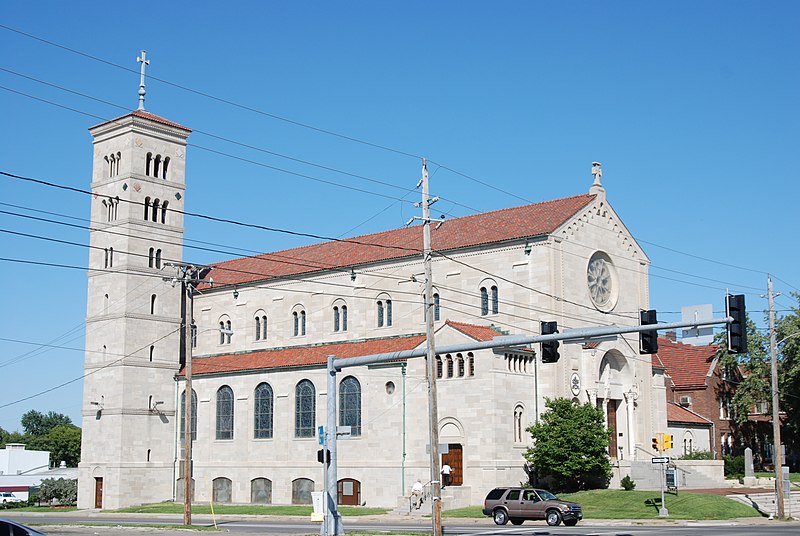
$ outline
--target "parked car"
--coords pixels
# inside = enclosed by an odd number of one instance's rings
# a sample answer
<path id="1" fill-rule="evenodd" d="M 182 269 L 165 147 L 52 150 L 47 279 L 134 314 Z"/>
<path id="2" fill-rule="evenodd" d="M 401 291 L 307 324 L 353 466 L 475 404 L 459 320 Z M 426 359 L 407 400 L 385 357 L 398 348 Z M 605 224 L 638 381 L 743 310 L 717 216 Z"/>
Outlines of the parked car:
<path id="1" fill-rule="evenodd" d="M 0 519 L 0 536 L 46 536 L 45 534 L 29 527 L 20 524 L 6 519 Z"/>
<path id="2" fill-rule="evenodd" d="M 23 502 L 23 500 L 15 496 L 13 492 L 0 492 L 0 503 L 14 503 Z"/>
<path id="3" fill-rule="evenodd" d="M 491 516 L 497 525 L 505 525 L 509 520 L 515 525 L 520 525 L 526 520 L 545 520 L 550 527 L 558 525 L 563 521 L 566 526 L 574 526 L 582 517 L 582 510 L 580 505 L 576 503 L 562 500 L 547 490 L 516 487 L 494 488 L 485 498 L 483 511 L 484 515 Z"/>

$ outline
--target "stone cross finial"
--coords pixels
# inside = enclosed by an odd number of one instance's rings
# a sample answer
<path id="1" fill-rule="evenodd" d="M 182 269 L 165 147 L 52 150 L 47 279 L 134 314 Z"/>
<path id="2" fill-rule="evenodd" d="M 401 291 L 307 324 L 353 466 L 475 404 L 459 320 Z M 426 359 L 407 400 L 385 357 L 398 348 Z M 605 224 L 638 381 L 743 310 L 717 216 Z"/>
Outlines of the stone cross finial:
<path id="1" fill-rule="evenodd" d="M 150 61 L 146 59 L 146 51 L 142 49 L 141 53 L 141 57 L 137 57 L 137 62 L 141 63 L 140 74 L 139 100 L 138 106 L 138 110 L 145 110 L 144 104 L 145 92 L 145 66 L 150 64 Z"/>
<path id="2" fill-rule="evenodd" d="M 598 162 L 592 162 L 592 170 L 591 172 L 594 177 L 594 181 L 593 186 L 601 186 L 600 178 L 602 177 L 602 173 L 601 164 Z"/>

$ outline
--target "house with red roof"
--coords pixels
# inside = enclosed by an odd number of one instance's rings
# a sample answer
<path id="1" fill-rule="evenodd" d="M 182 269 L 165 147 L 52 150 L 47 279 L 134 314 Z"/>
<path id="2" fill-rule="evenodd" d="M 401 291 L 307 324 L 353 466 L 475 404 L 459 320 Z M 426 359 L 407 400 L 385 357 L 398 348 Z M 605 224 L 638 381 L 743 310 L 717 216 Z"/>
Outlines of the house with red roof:
<path id="1" fill-rule="evenodd" d="M 78 502 L 80 507 L 117 508 L 140 503 L 183 499 L 184 411 L 190 403 L 194 501 L 226 503 L 307 503 L 323 486 L 323 466 L 317 462 L 319 427 L 326 425 L 327 356 L 348 359 L 366 355 L 398 353 L 427 347 L 421 226 L 413 226 L 338 240 L 310 240 L 306 246 L 216 262 L 189 302 L 167 274 L 163 259 L 182 259 L 188 128 L 141 110 L 89 129 L 94 139 L 92 222 L 88 286 L 83 435 Z M 607 199 L 598 163 L 587 193 L 450 219 L 431 228 L 434 341 L 437 348 L 490 340 L 499 335 L 539 335 L 542 321 L 555 321 L 560 329 L 610 325 L 639 325 L 638 310 L 649 309 L 648 258 Z M 526 428 L 540 419 L 547 398 L 566 397 L 603 408 L 613 441 L 608 454 L 616 464 L 649 461 L 649 437 L 666 426 L 667 410 L 664 382 L 654 374 L 650 360 L 639 357 L 637 334 L 586 344 L 561 344 L 559 361 L 543 364 L 538 346 L 437 353 L 435 371 L 438 396 L 438 432 L 443 461 L 452 467 L 452 482 L 442 497 L 445 508 L 482 502 L 487 489 L 526 480 L 524 453 L 531 444 Z M 336 375 L 337 425 L 350 427 L 349 439 L 338 442 L 338 502 L 394 507 L 416 479 L 431 481 L 429 414 L 425 358 L 399 358 L 380 363 L 342 368 Z M 192 367 L 192 398 L 187 402 L 184 389 L 188 364 Z M 184 337 L 184 316 L 191 320 L 192 334 Z"/>

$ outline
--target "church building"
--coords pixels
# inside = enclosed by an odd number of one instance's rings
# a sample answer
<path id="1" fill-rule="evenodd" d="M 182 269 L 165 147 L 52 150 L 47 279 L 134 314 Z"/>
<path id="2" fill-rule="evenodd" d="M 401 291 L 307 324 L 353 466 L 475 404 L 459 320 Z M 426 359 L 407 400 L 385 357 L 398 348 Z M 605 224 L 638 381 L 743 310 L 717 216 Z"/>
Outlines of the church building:
<path id="1" fill-rule="evenodd" d="M 82 508 L 117 508 L 135 504 L 182 499 L 186 353 L 192 359 L 192 475 L 195 502 L 308 504 L 311 491 L 323 490 L 323 465 L 317 461 L 318 427 L 326 424 L 327 355 L 343 358 L 422 348 L 426 345 L 422 227 L 414 226 L 216 263 L 194 296 L 191 341 L 183 339 L 187 304 L 178 285 L 168 281 L 182 257 L 185 199 L 192 180 L 185 176 L 189 128 L 140 109 L 90 129 L 94 145 L 82 440 L 78 505 Z M 608 201 L 597 163 L 587 193 L 448 220 L 431 228 L 433 306 L 436 347 L 490 340 L 497 335 L 539 335 L 541 321 L 556 321 L 560 330 L 605 325 L 639 325 L 639 310 L 649 309 L 648 258 Z M 560 345 L 558 362 L 542 363 L 539 345 L 436 355 L 439 442 L 443 461 L 453 468 L 452 483 L 443 492 L 444 507 L 481 503 L 489 488 L 526 481 L 524 453 L 531 443 L 526 429 L 546 410 L 545 398 L 564 397 L 601 406 L 613 435 L 608 455 L 616 462 L 649 458 L 650 436 L 667 428 L 663 376 L 654 376 L 650 356 L 641 356 L 636 333 L 598 342 Z M 428 410 L 425 357 L 343 369 L 337 379 L 338 424 L 350 427 L 350 438 L 338 442 L 338 502 L 393 508 L 415 480 L 430 481 Z"/>

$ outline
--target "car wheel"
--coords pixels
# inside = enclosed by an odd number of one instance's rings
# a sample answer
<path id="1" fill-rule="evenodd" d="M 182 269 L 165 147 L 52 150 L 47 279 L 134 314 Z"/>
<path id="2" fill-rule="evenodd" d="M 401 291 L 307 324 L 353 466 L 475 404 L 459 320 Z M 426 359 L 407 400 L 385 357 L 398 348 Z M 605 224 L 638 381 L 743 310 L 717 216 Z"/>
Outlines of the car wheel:
<path id="1" fill-rule="evenodd" d="M 501 509 L 497 509 L 493 512 L 493 516 L 494 522 L 498 525 L 505 525 L 509 519 L 507 514 L 505 510 Z"/>
<path id="2" fill-rule="evenodd" d="M 565 526 L 574 526 L 577 524 L 578 520 L 576 519 L 572 519 L 568 520 L 565 520 L 563 521 Z"/>
<path id="3" fill-rule="evenodd" d="M 561 520 L 561 514 L 556 510 L 552 509 L 547 511 L 546 516 L 546 521 L 549 526 L 556 526 L 560 524 Z"/>
<path id="4" fill-rule="evenodd" d="M 513 525 L 522 525 L 525 519 L 515 518 L 510 519 L 510 520 Z"/>

